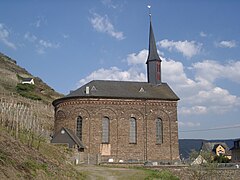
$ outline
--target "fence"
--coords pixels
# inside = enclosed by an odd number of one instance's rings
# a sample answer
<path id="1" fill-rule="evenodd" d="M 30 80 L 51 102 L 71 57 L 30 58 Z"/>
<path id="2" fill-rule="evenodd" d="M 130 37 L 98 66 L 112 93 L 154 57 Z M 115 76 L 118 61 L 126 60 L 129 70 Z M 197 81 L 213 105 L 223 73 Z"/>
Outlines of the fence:
<path id="1" fill-rule="evenodd" d="M 33 141 L 36 140 L 39 142 L 46 138 L 50 139 L 49 138 L 52 131 L 54 120 L 54 112 L 53 107 L 49 104 L 45 104 L 41 102 L 37 101 L 29 100 L 12 93 L 0 93 L 0 124 L 4 127 L 16 138 L 21 138 L 20 135 L 25 134 L 25 139 L 27 139 L 28 145 L 32 145 Z"/>

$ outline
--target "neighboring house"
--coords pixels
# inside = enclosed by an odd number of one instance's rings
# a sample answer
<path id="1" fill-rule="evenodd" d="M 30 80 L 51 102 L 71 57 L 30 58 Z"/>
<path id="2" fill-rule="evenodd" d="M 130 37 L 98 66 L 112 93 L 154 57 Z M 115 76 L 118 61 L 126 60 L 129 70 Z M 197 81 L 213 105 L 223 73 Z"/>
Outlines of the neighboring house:
<path id="1" fill-rule="evenodd" d="M 238 139 L 234 141 L 234 147 L 233 147 L 230 149 L 232 153 L 232 162 L 240 162 L 240 139 Z"/>
<path id="2" fill-rule="evenodd" d="M 53 101 L 53 105 L 55 109 L 54 133 L 58 133 L 63 127 L 72 131 L 82 142 L 84 146 L 85 162 L 93 161 L 97 156 L 101 156 L 101 161 L 112 161 L 117 162 L 121 161 L 128 162 L 162 161 L 173 162 L 179 160 L 178 128 L 177 109 L 177 105 L 179 98 L 169 86 L 161 81 L 161 60 L 157 52 L 156 44 L 153 32 L 151 20 L 150 22 L 149 45 L 149 53 L 146 61 L 148 82 L 118 81 L 94 80 L 86 84 L 62 98 Z"/>
<path id="3" fill-rule="evenodd" d="M 23 78 L 22 80 L 22 84 L 34 84 L 34 79 L 32 78 Z"/>
<path id="4" fill-rule="evenodd" d="M 79 151 L 81 151 L 85 148 L 84 147 L 80 139 L 76 136 L 74 132 L 69 129 L 62 127 L 64 128 L 62 128 L 56 133 L 54 135 L 51 140 L 51 143 L 58 144 L 67 144 L 69 148 L 74 148 L 74 147 L 78 148 Z"/>
<path id="5" fill-rule="evenodd" d="M 222 142 L 203 142 L 202 144 L 201 151 L 205 152 L 209 152 L 213 154 L 212 155 L 220 156 L 221 155 L 228 157 L 228 159 L 231 159 L 231 152 L 230 152 L 228 147 L 226 143 Z"/>

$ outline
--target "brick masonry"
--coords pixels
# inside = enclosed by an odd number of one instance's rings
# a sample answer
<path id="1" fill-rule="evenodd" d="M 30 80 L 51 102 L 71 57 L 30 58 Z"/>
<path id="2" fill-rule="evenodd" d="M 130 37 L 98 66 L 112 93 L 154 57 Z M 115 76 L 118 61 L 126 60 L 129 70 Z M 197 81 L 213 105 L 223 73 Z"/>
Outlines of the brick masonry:
<path id="1" fill-rule="evenodd" d="M 83 124 L 82 141 L 85 146 L 84 152 L 85 156 L 84 159 L 89 161 L 89 157 L 97 157 L 100 155 L 102 161 L 106 161 L 109 159 L 113 159 L 116 163 L 120 160 L 127 161 L 173 161 L 178 160 L 179 156 L 178 141 L 178 132 L 177 109 L 177 101 L 149 100 L 123 99 L 76 98 L 72 99 L 62 99 L 59 103 L 55 105 L 55 123 L 54 131 L 57 132 L 63 127 L 68 128 L 76 132 L 76 127 L 77 117 L 81 116 L 83 120 Z M 109 144 L 102 144 L 102 118 L 106 116 L 110 119 L 110 136 Z M 130 125 L 129 121 L 131 117 L 136 118 L 137 130 L 137 143 L 133 144 L 129 143 L 129 135 Z M 161 117 L 163 124 L 163 144 L 156 144 L 156 119 Z"/>

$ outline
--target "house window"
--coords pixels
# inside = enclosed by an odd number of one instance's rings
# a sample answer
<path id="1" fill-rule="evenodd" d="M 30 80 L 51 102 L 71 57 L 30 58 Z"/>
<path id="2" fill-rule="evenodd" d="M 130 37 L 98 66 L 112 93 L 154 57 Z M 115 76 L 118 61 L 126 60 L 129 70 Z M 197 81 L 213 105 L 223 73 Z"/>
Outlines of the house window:
<path id="1" fill-rule="evenodd" d="M 159 118 L 157 118 L 156 121 L 156 144 L 162 144 L 163 142 L 163 127 L 162 120 Z"/>
<path id="2" fill-rule="evenodd" d="M 109 124 L 110 122 L 108 117 L 103 117 L 102 122 L 102 143 L 109 143 Z"/>
<path id="3" fill-rule="evenodd" d="M 83 120 L 81 116 L 78 116 L 77 120 L 76 133 L 77 137 L 81 140 L 82 140 L 82 126 Z"/>
<path id="4" fill-rule="evenodd" d="M 136 138 L 137 140 L 137 134 L 136 123 L 136 119 L 133 117 L 131 117 L 130 120 L 130 130 L 129 139 L 129 143 L 137 143 Z"/>

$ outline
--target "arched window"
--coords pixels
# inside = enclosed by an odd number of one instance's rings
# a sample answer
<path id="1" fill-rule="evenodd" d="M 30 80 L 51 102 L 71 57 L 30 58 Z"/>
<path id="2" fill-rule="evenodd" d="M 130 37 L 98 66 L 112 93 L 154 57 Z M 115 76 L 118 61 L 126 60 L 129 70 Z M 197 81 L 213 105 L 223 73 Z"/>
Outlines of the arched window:
<path id="1" fill-rule="evenodd" d="M 159 118 L 157 118 L 156 121 L 156 144 L 162 144 L 163 142 L 163 127 L 162 120 Z"/>
<path id="2" fill-rule="evenodd" d="M 136 127 L 137 129 L 136 124 L 136 119 L 133 117 L 131 117 L 130 120 L 130 129 L 129 133 L 130 131 L 129 138 L 129 143 L 137 143 L 137 131 Z"/>
<path id="3" fill-rule="evenodd" d="M 102 143 L 107 143 L 105 144 L 109 143 L 109 122 L 110 122 L 108 117 L 103 117 L 102 122 Z"/>
<path id="4" fill-rule="evenodd" d="M 77 118 L 76 133 L 77 137 L 82 141 L 82 128 L 83 120 L 81 116 L 78 116 Z"/>
<path id="5" fill-rule="evenodd" d="M 55 116 L 57 120 L 61 120 L 66 118 L 66 116 L 64 112 L 65 111 L 59 110 L 58 110 L 55 115 Z"/>

